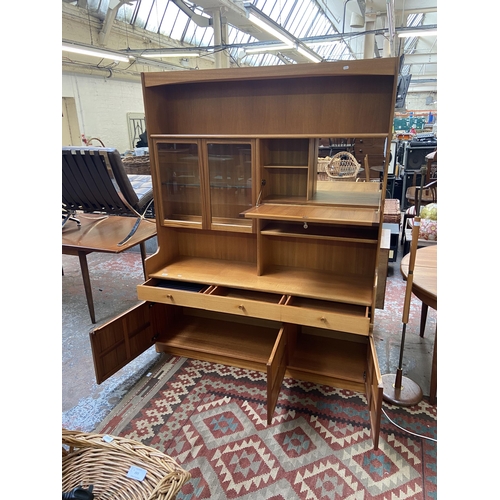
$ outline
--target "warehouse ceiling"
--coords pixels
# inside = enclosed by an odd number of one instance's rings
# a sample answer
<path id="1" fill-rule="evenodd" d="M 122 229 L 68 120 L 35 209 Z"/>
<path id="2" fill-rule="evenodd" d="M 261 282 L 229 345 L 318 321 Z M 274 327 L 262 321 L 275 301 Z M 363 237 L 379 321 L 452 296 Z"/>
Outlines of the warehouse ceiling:
<path id="1" fill-rule="evenodd" d="M 411 75 L 410 91 L 437 91 L 437 0 L 199 0 L 195 3 L 185 0 L 64 0 L 62 6 L 63 70 L 136 78 L 144 71 L 185 70 L 224 67 L 275 65 L 397 56 L 402 56 L 401 75 Z M 75 49 L 101 49 L 99 57 L 74 53 Z"/>

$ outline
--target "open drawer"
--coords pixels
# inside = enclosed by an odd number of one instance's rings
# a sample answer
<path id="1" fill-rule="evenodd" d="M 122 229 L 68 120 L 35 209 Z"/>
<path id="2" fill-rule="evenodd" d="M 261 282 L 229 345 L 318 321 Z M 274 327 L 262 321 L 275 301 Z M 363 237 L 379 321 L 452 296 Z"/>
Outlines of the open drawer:
<path id="1" fill-rule="evenodd" d="M 212 311 L 217 311 L 247 317 L 252 317 L 280 321 L 280 305 L 285 303 L 286 297 L 284 295 L 237 288 L 233 287 L 193 283 L 173 280 L 151 279 L 137 287 L 139 299 L 178 306 L 184 306 Z"/>
<path id="2" fill-rule="evenodd" d="M 172 280 L 148 279 L 145 283 L 137 286 L 138 298 L 141 300 L 176 305 L 194 306 L 198 301 L 200 296 L 206 292 L 210 287 L 209 285 L 197 283 Z"/>
<path id="3" fill-rule="evenodd" d="M 370 325 L 369 307 L 361 305 L 347 304 L 338 302 L 305 298 L 306 297 L 288 296 L 282 311 L 281 317 L 283 322 L 295 323 L 314 327 L 340 331 L 362 335 L 369 335 Z"/>

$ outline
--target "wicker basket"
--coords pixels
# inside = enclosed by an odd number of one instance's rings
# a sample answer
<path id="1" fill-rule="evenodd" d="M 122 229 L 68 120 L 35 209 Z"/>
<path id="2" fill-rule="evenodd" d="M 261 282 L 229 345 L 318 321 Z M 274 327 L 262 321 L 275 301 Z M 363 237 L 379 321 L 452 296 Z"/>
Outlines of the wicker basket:
<path id="1" fill-rule="evenodd" d="M 122 163 L 127 174 L 147 175 L 151 175 L 150 159 L 150 155 L 144 155 L 142 156 L 127 156 L 123 158 Z"/>
<path id="2" fill-rule="evenodd" d="M 334 155 L 327 166 L 325 170 L 328 176 L 333 179 L 340 181 L 355 181 L 360 168 L 360 165 L 352 154 L 346 151 L 342 151 Z"/>
<path id="3" fill-rule="evenodd" d="M 321 173 L 326 172 L 326 169 L 332 158 L 329 156 L 327 156 L 323 158 L 318 157 L 318 173 Z"/>
<path id="4" fill-rule="evenodd" d="M 393 223 L 400 224 L 401 220 L 401 216 L 400 203 L 399 199 L 385 199 L 384 205 L 383 218 L 383 222 L 388 223 Z"/>
<path id="5" fill-rule="evenodd" d="M 191 477 L 190 473 L 184 470 L 170 457 L 155 449 L 132 440 L 115 436 L 105 440 L 103 434 L 92 434 L 62 429 L 62 492 L 68 492 L 79 486 L 86 489 L 93 484 L 93 492 L 95 500 L 173 500 L 182 487 Z M 132 465 L 147 471 L 143 480 L 126 477 Z"/>

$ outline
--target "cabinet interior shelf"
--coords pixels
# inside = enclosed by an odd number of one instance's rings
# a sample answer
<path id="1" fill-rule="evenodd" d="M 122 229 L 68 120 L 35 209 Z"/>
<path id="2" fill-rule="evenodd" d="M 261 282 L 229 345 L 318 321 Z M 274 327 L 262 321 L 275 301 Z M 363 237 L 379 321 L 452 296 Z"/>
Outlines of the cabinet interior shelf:
<path id="1" fill-rule="evenodd" d="M 268 236 L 275 236 L 280 237 L 287 236 L 301 238 L 310 238 L 320 240 L 352 241 L 357 243 L 378 244 L 378 232 L 376 229 L 369 234 L 364 228 L 344 226 L 346 227 L 337 226 L 333 228 L 329 226 L 308 224 L 305 228 L 303 223 L 270 222 L 261 230 L 261 234 Z"/>
<path id="2" fill-rule="evenodd" d="M 161 335 L 156 342 L 157 351 L 164 352 L 210 361 L 216 359 L 216 362 L 231 361 L 231 365 L 265 371 L 267 362 L 274 345 L 279 328 L 279 324 L 268 326 L 271 322 L 249 323 L 239 322 L 228 316 L 216 315 L 210 317 L 198 316 L 194 311 L 186 310 L 187 314 L 177 314 L 178 317 L 172 325 L 168 334 Z M 239 335 L 234 335 L 236 330 Z"/>
<path id="3" fill-rule="evenodd" d="M 185 307 L 172 325 L 168 334 L 164 333 L 156 340 L 156 351 L 209 361 L 222 359 L 234 366 L 249 368 L 264 372 L 281 326 L 279 322 L 259 321 L 246 322 L 237 318 L 194 311 Z M 311 334 L 309 329 L 309 333 L 298 333 L 292 357 L 288 362 L 287 373 L 308 373 L 310 377 L 318 376 L 320 380 L 327 376 L 330 381 L 338 380 L 341 387 L 346 387 L 346 381 L 359 390 L 363 390 L 366 353 L 366 340 L 360 337 L 357 342 Z"/>
<path id="4" fill-rule="evenodd" d="M 364 306 L 372 306 L 373 278 L 368 276 L 333 275 L 324 271 L 274 266 L 267 270 L 265 274 L 260 276 L 256 275 L 256 264 L 223 260 L 189 257 L 181 257 L 158 271 L 150 274 L 150 278 L 169 279 L 262 291 L 272 293 L 287 294 L 296 296 Z"/>
<path id="5" fill-rule="evenodd" d="M 326 383 L 333 386 L 359 391 L 364 391 L 365 376 L 364 369 L 366 365 L 367 349 L 366 344 L 346 340 L 332 339 L 308 334 L 298 336 L 292 358 L 288 362 L 286 374 L 294 378 L 304 377 L 317 383 Z"/>

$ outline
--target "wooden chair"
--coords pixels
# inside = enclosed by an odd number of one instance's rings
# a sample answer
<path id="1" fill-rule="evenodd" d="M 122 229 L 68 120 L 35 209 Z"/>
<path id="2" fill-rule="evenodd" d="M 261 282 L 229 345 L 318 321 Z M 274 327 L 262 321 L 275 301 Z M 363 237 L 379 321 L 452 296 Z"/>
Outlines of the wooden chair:
<path id="1" fill-rule="evenodd" d="M 116 215 L 137 217 L 137 221 L 129 234 L 118 245 L 122 245 L 131 238 L 137 229 L 141 220 L 149 214 L 150 218 L 154 218 L 154 212 L 151 212 L 153 201 L 153 192 L 151 180 L 151 176 L 128 176 L 124 169 L 119 152 L 114 148 L 62 146 L 62 186 L 63 226 L 70 220 L 80 224 L 76 214 L 78 212 L 102 214 L 104 217 Z"/>
<path id="2" fill-rule="evenodd" d="M 421 207 L 428 204 L 437 202 L 437 151 L 433 158 L 427 160 L 425 167 L 419 171 L 423 177 L 423 185 L 419 186 L 416 185 L 408 187 L 405 195 L 407 200 L 411 205 L 405 212 L 403 220 L 401 244 L 406 245 L 406 231 L 409 219 L 414 218 L 416 214 L 419 214 Z M 415 172 L 413 182 L 415 184 L 417 172 Z"/>
<path id="3" fill-rule="evenodd" d="M 414 172 L 412 186 L 408 187 L 405 194 L 406 199 L 410 205 L 415 205 L 417 198 L 421 200 L 420 201 L 421 206 L 429 203 L 433 203 L 437 201 L 437 152 L 433 159 L 427 159 L 425 171 L 422 175 L 424 175 L 424 183 L 422 194 L 420 199 L 420 189 L 422 187 L 417 185 L 417 175 L 419 171 Z M 421 172 L 423 169 L 420 169 L 420 174 Z"/>

